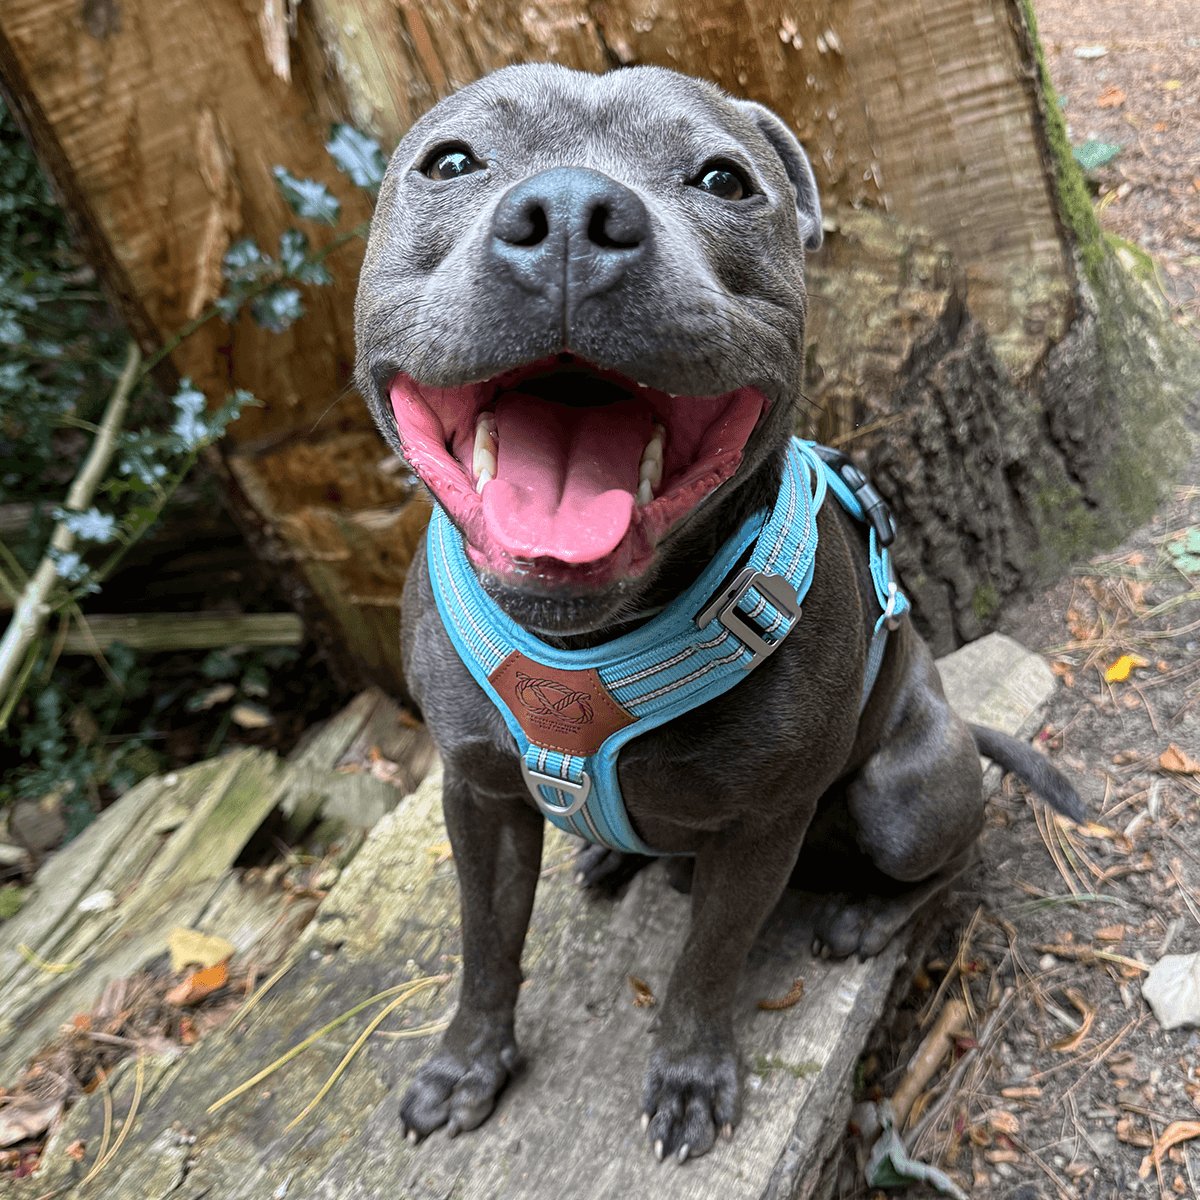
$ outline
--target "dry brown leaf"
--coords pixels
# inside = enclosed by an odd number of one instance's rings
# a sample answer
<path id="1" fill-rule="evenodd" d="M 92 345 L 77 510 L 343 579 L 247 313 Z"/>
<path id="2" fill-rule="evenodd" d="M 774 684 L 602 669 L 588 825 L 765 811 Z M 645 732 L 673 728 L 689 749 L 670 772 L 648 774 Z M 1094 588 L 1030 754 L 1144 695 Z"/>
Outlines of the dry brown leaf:
<path id="1" fill-rule="evenodd" d="M 199 1003 L 214 991 L 225 985 L 228 980 L 228 969 L 226 963 L 220 963 L 214 966 L 205 968 L 190 975 L 181 983 L 166 993 L 165 1000 L 169 1003 L 179 1006 L 193 1006 Z"/>
<path id="2" fill-rule="evenodd" d="M 1124 92 L 1119 88 L 1114 85 L 1107 88 L 1101 93 L 1096 102 L 1098 107 L 1103 108 L 1114 108 L 1124 104 L 1126 97 Z"/>
<path id="3" fill-rule="evenodd" d="M 1093 938 L 1098 941 L 1115 943 L 1120 942 L 1125 937 L 1126 927 L 1123 923 L 1114 925 L 1102 927 L 1094 931 Z"/>
<path id="4" fill-rule="evenodd" d="M 803 995 L 804 989 L 804 982 L 802 978 L 796 977 L 787 995 L 780 999 L 765 999 L 757 1001 L 757 1008 L 764 1010 L 780 1010 L 788 1008 L 796 1004 Z"/>
<path id="5" fill-rule="evenodd" d="M 1042 1089 L 1035 1085 L 1005 1087 L 1000 1089 L 1000 1095 L 1007 1099 L 1036 1099 L 1041 1097 Z"/>
<path id="6" fill-rule="evenodd" d="M 1116 1132 L 1119 1139 L 1127 1144 L 1147 1148 L 1153 1146 L 1153 1138 L 1148 1132 L 1136 1126 L 1133 1117 L 1126 1116 L 1118 1119 Z"/>
<path id="7" fill-rule="evenodd" d="M 994 1110 L 987 1115 L 987 1124 L 993 1131 L 1010 1135 L 1020 1133 L 1020 1122 L 1016 1115 L 1006 1110 Z"/>
<path id="8" fill-rule="evenodd" d="M 1200 774 L 1200 762 L 1186 754 L 1181 748 L 1172 742 L 1159 758 L 1159 768 L 1172 773 L 1187 774 Z"/>
<path id="9" fill-rule="evenodd" d="M 647 983 L 631 974 L 626 977 L 634 995 L 634 1006 L 639 1008 L 652 1006 L 657 1003 L 656 998 Z"/>
<path id="10" fill-rule="evenodd" d="M 1087 1003 L 1083 996 L 1076 990 L 1064 987 L 1064 993 L 1080 1013 L 1083 1019 L 1080 1028 L 1074 1033 L 1052 1044 L 1052 1049 L 1061 1052 L 1069 1052 L 1075 1050 L 1089 1033 L 1096 1016 L 1096 1009 Z"/>
<path id="11" fill-rule="evenodd" d="M 79 1139 L 77 1139 L 65 1148 L 65 1154 L 76 1162 L 81 1162 L 86 1154 L 86 1143 Z"/>
<path id="12" fill-rule="evenodd" d="M 984 1158 L 990 1163 L 996 1164 L 1001 1163 L 1015 1163 L 1020 1161 L 1020 1154 L 1014 1149 L 996 1149 L 984 1151 Z"/>
<path id="13" fill-rule="evenodd" d="M 1140 1178 L 1147 1178 L 1156 1163 L 1160 1162 L 1165 1152 L 1171 1147 L 1181 1142 L 1200 1136 L 1200 1121 L 1176 1121 L 1168 1126 L 1153 1145 L 1151 1153 L 1144 1157 L 1138 1172 Z"/>
<path id="14" fill-rule="evenodd" d="M 1125 765 L 1139 761 L 1140 755 L 1138 751 L 1131 749 L 1117 751 L 1113 754 L 1111 760 L 1115 765 Z"/>

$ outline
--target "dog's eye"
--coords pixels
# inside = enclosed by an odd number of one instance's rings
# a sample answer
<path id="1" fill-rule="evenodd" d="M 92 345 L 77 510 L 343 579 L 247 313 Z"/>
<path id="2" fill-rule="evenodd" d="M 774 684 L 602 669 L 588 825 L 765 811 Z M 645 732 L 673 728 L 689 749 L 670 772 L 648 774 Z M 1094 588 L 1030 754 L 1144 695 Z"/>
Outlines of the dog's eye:
<path id="1" fill-rule="evenodd" d="M 442 146 L 436 148 L 427 156 L 421 172 L 431 179 L 437 181 L 451 180 L 486 169 L 486 164 L 477 160 L 469 148 L 462 145 Z"/>
<path id="2" fill-rule="evenodd" d="M 723 161 L 710 161 L 703 166 L 695 178 L 691 181 L 691 185 L 720 199 L 734 201 L 743 199 L 752 194 L 752 187 L 740 169 L 730 163 Z"/>

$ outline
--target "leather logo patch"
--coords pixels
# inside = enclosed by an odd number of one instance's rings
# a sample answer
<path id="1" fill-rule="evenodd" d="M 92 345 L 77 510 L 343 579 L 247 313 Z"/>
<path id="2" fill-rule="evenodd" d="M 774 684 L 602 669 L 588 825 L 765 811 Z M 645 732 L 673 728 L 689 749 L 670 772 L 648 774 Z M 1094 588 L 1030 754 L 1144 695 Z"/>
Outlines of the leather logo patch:
<path id="1" fill-rule="evenodd" d="M 609 736 L 633 722 L 634 718 L 612 698 L 595 670 L 565 670 L 544 666 L 514 650 L 489 676 L 489 681 L 507 705 L 530 740 L 540 746 L 579 756 L 594 754 Z"/>

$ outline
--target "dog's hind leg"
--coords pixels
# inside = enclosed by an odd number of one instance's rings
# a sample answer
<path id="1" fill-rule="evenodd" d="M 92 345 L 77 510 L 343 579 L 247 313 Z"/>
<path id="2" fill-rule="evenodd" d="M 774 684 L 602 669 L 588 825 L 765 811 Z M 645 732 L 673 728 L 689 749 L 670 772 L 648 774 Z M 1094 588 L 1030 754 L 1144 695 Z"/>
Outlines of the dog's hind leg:
<path id="1" fill-rule="evenodd" d="M 826 899 L 814 932 L 820 951 L 838 957 L 875 955 L 916 910 L 969 866 L 983 822 L 982 775 L 975 740 L 965 723 L 950 709 L 928 649 L 914 635 L 907 649 L 911 663 L 893 696 L 876 749 L 854 776 L 843 782 L 845 807 L 854 844 L 865 860 L 863 870 Z M 811 842 L 805 847 L 811 854 L 819 848 Z"/>

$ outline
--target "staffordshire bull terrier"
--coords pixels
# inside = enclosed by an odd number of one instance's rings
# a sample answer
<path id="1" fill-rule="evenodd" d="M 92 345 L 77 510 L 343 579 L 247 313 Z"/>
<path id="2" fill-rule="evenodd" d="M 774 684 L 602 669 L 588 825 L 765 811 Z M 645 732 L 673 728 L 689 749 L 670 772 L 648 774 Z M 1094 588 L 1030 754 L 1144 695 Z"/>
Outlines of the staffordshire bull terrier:
<path id="1" fill-rule="evenodd" d="M 680 1160 L 702 1154 L 737 1121 L 739 1084 L 731 1005 L 754 935 L 790 880 L 829 895 L 816 919 L 817 950 L 837 956 L 873 954 L 968 862 L 983 822 L 979 751 L 1021 775 L 1062 811 L 1082 816 L 1073 788 L 1036 752 L 990 730 L 971 730 L 949 709 L 930 653 L 902 610 L 880 547 L 891 535 L 869 486 L 841 461 L 829 473 L 791 437 L 803 366 L 805 252 L 820 247 L 823 226 L 815 181 L 801 145 L 772 112 L 661 68 L 633 68 L 598 77 L 541 64 L 503 69 L 444 100 L 413 126 L 393 153 L 374 216 L 356 303 L 357 382 L 384 436 L 427 485 L 440 511 L 410 570 L 403 597 L 404 671 L 444 760 L 444 811 L 462 892 L 463 979 L 460 1003 L 439 1050 L 421 1067 L 399 1106 L 403 1130 L 414 1143 L 442 1125 L 452 1136 L 485 1120 L 518 1059 L 513 1029 L 522 949 L 540 867 L 544 814 L 591 837 L 579 867 L 590 884 L 627 869 L 631 849 L 691 862 L 691 925 L 660 1009 L 640 1111 L 654 1153 Z M 735 662 L 737 681 L 685 713 L 637 726 L 627 684 L 598 664 L 614 645 L 653 655 L 656 623 L 679 615 L 694 639 L 642 672 L 682 671 L 677 662 Z M 801 569 L 750 568 L 769 524 L 792 548 Z M 698 615 L 697 583 L 715 564 L 733 580 Z M 872 513 L 817 500 L 839 476 Z M 584 794 L 618 798 L 611 837 Z M 625 736 L 618 756 L 597 749 Z"/>

